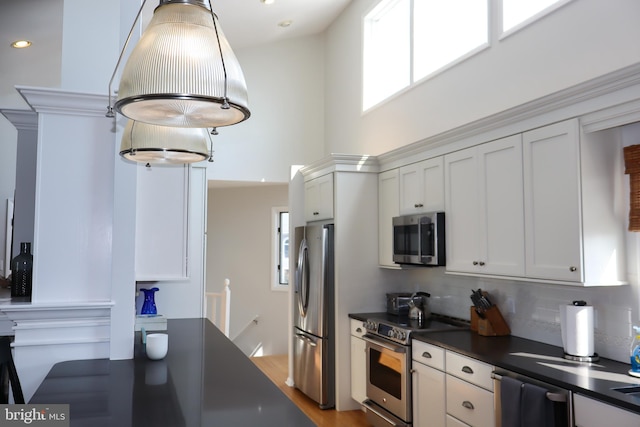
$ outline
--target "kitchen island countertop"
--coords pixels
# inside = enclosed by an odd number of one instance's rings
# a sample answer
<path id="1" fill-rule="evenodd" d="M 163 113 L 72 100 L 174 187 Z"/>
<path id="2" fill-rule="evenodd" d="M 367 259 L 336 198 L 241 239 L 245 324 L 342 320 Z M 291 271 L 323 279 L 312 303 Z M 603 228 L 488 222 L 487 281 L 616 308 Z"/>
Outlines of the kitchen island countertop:
<path id="1" fill-rule="evenodd" d="M 94 359 L 60 362 L 53 367 L 29 403 L 56 404 L 70 404 L 71 427 L 89 426 L 140 427 L 144 426 L 163 427 L 198 427 L 202 426 L 269 427 L 292 425 L 303 427 L 313 427 L 314 423 L 226 337 L 208 319 L 170 319 L 168 323 L 169 349 L 166 357 L 158 362 L 147 359 L 140 341 L 140 334 L 136 333 L 135 355 L 133 359 L 125 360 Z"/>

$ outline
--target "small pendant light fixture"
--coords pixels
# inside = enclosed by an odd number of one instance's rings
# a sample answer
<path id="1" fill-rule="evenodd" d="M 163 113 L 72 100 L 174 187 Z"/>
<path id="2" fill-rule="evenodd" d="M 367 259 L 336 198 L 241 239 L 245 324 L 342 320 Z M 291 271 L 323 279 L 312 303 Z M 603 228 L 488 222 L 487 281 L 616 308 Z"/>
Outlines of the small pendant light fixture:
<path id="1" fill-rule="evenodd" d="M 129 120 L 125 127 L 121 143 L 120 155 L 128 160 L 148 164 L 183 164 L 201 161 L 210 157 L 207 141 L 209 137 L 207 128 L 184 128 L 160 126 Z"/>

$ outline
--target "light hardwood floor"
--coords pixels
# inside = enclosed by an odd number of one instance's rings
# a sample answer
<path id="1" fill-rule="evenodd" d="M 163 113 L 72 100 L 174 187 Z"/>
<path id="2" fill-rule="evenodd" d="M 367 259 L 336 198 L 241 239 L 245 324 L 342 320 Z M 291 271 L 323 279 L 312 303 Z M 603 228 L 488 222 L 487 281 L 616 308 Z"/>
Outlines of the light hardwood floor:
<path id="1" fill-rule="evenodd" d="M 370 427 L 369 423 L 366 421 L 364 413 L 359 410 L 351 411 L 321 410 L 315 402 L 298 390 L 285 384 L 288 374 L 288 366 L 287 355 L 277 355 L 271 356 L 255 357 L 251 359 L 285 394 L 319 427 Z"/>

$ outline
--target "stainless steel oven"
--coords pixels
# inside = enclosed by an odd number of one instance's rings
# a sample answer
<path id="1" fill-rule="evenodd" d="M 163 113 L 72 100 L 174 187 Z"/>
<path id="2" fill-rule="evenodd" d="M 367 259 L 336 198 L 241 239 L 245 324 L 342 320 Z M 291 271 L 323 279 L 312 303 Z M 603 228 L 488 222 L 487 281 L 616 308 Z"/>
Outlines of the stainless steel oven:
<path id="1" fill-rule="evenodd" d="M 412 419 L 411 392 L 411 346 L 399 344 L 370 335 L 365 335 L 367 365 L 366 394 L 368 399 L 364 403 L 367 413 L 367 417 L 373 426 L 410 426 Z"/>
<path id="2" fill-rule="evenodd" d="M 366 390 L 367 400 L 363 402 L 366 412 L 367 419 L 373 427 L 408 427 L 412 425 L 413 412 L 412 407 L 411 341 L 413 333 L 440 330 L 468 329 L 468 323 L 458 320 L 435 315 L 423 321 L 410 319 L 406 316 L 400 316 L 384 313 L 369 319 L 363 324 L 367 332 L 363 337 L 366 342 Z"/>

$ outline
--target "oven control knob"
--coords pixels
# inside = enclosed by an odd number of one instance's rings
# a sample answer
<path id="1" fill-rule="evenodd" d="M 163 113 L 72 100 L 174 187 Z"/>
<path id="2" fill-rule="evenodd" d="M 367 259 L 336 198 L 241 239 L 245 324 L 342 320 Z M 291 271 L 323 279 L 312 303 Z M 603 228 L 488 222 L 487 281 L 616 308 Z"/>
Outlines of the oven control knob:
<path id="1" fill-rule="evenodd" d="M 370 321 L 368 321 L 365 326 L 366 329 L 373 331 L 375 331 L 376 327 L 374 322 Z"/>
<path id="2" fill-rule="evenodd" d="M 393 338 L 395 333 L 394 334 L 394 330 L 389 330 L 387 334 L 389 338 L 390 337 Z"/>
<path id="3" fill-rule="evenodd" d="M 405 340 L 406 336 L 406 333 L 404 331 L 400 331 L 398 334 L 397 338 L 401 340 Z"/>

